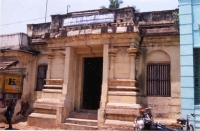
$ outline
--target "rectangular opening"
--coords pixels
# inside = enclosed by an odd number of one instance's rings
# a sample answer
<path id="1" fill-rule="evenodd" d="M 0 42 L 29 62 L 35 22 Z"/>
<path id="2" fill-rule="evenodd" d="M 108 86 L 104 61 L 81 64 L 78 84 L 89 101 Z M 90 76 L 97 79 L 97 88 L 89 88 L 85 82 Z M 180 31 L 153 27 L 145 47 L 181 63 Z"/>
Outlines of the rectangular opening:
<path id="1" fill-rule="evenodd" d="M 157 64 L 159 63 L 155 63 L 151 64 L 148 64 L 147 67 L 147 78 L 146 76 L 147 84 L 147 95 L 150 96 L 164 96 L 168 97 L 171 96 L 171 90 L 170 73 L 170 64 L 168 63 L 163 63 Z"/>
<path id="2" fill-rule="evenodd" d="M 36 91 L 42 91 L 43 88 L 46 82 L 45 82 L 47 70 L 47 65 L 40 65 L 39 67 L 38 65 L 37 79 Z"/>
<path id="3" fill-rule="evenodd" d="M 93 58 L 85 58 L 84 61 L 84 70 L 83 87 L 83 107 L 81 108 L 86 109 L 93 109 L 95 110 L 99 108 L 101 94 L 102 76 L 103 62 L 103 58 L 101 57 L 97 57 Z"/>

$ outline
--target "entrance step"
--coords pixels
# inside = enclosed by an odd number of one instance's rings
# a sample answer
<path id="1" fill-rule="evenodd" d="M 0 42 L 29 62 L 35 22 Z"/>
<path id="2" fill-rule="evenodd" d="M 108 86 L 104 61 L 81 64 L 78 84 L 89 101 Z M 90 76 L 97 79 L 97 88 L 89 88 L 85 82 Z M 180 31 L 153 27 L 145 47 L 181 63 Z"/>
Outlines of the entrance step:
<path id="1" fill-rule="evenodd" d="M 70 130 L 96 130 L 99 128 L 96 126 L 90 126 L 84 125 L 74 124 L 66 123 L 62 123 L 60 127 L 61 129 Z"/>
<path id="2" fill-rule="evenodd" d="M 83 119 L 71 118 L 67 118 L 65 122 L 66 123 L 76 124 L 83 125 L 93 126 L 97 126 L 97 120 Z"/>
<path id="3" fill-rule="evenodd" d="M 127 121 L 113 120 L 106 119 L 104 124 L 102 128 L 104 130 L 133 130 L 134 129 L 133 126 L 133 121 Z"/>
<path id="4" fill-rule="evenodd" d="M 43 89 L 42 92 L 45 93 L 62 93 L 62 90 L 56 89 Z"/>
<path id="5" fill-rule="evenodd" d="M 42 92 L 42 98 L 45 99 L 53 99 L 51 98 L 55 99 L 59 99 L 60 100 L 62 93 L 58 92 L 60 93 L 50 92 Z M 44 90 L 44 89 L 43 88 L 43 90 Z"/>
<path id="6" fill-rule="evenodd" d="M 54 104 L 54 106 L 59 104 L 60 102 L 61 101 L 53 98 L 52 99 L 48 98 L 41 98 L 43 99 L 39 99 L 35 102 L 37 103 L 50 104 Z"/>
<path id="7" fill-rule="evenodd" d="M 45 114 L 41 113 L 32 113 L 32 114 L 28 116 L 28 118 L 27 125 L 30 126 L 34 126 L 42 128 L 49 128 L 47 129 L 57 128 L 58 126 L 56 122 L 56 115 Z"/>
<path id="8" fill-rule="evenodd" d="M 97 124 L 97 110 L 90 110 L 82 109 L 80 110 L 75 111 L 71 113 L 70 112 L 69 119 L 68 117 L 65 121 L 65 123 L 62 123 L 60 127 L 61 129 L 70 130 L 96 130 L 98 129 Z"/>
<path id="9" fill-rule="evenodd" d="M 46 83 L 55 85 L 56 84 L 61 84 L 62 85 L 64 81 L 63 79 L 45 79 Z"/>
<path id="10" fill-rule="evenodd" d="M 76 111 L 69 114 L 71 115 L 68 117 L 73 118 L 86 119 L 97 120 L 97 113 L 89 112 Z"/>
<path id="11" fill-rule="evenodd" d="M 62 94 L 62 89 L 43 89 L 42 92 L 42 98 L 45 99 L 45 98 L 48 99 L 54 98 L 55 99 L 60 99 Z"/>
<path id="12" fill-rule="evenodd" d="M 54 99 L 38 99 L 33 105 L 33 106 L 35 109 L 35 113 L 41 113 L 52 114 L 56 114 L 57 107 L 59 104 L 60 100 Z"/>
<path id="13" fill-rule="evenodd" d="M 51 88 L 58 89 L 62 89 L 63 85 L 44 85 L 44 88 Z"/>

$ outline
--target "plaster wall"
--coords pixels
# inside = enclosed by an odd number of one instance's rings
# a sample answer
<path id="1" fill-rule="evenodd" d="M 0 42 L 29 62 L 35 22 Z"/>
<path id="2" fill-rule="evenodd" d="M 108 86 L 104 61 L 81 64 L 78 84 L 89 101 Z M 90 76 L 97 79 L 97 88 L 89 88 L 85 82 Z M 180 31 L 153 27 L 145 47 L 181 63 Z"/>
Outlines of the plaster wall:
<path id="1" fill-rule="evenodd" d="M 130 61 L 129 54 L 127 52 L 127 47 L 118 47 L 117 50 L 118 48 L 118 53 L 117 51 L 114 64 L 115 68 L 114 66 L 115 69 L 114 74 L 114 79 L 129 79 L 130 75 Z"/>
<path id="2" fill-rule="evenodd" d="M 16 116 L 16 115 L 21 109 L 21 101 L 28 101 L 31 107 L 34 101 L 34 97 L 35 77 L 36 60 L 36 56 L 31 55 L 33 54 L 24 53 L 26 52 L 12 51 L 8 51 L 10 52 L 5 52 L 0 54 L 1 58 L 3 54 L 3 56 L 8 60 L 10 59 L 14 60 L 18 60 L 20 62 L 15 66 L 9 67 L 12 68 L 24 68 L 26 69 L 24 73 L 25 75 L 24 79 L 23 80 L 23 87 L 21 99 L 17 101 L 17 102 L 14 113 L 12 120 L 13 121 L 14 121 L 22 117 L 22 115 L 20 115 Z M 27 112 L 28 114 L 31 113 L 32 109 L 30 108 Z M 5 120 L 4 117 L 1 117 L 0 119 Z M 5 110 L 7 108 L 3 109 L 2 108 L 1 112 Z"/>
<path id="3" fill-rule="evenodd" d="M 195 124 L 195 129 L 200 129 L 200 125 L 199 120 L 200 118 L 199 105 L 194 105 L 194 94 L 195 90 L 194 79 L 194 61 L 193 48 L 199 48 L 200 46 L 200 31 L 198 25 L 199 23 L 200 25 L 200 18 L 199 14 L 200 8 L 200 1 L 198 0 L 179 0 L 179 9 L 180 29 L 180 42 L 181 46 L 180 51 L 180 57 L 181 61 L 180 65 L 181 69 L 181 106 L 182 112 L 187 113 L 195 113 L 196 117 L 195 118 L 191 117 L 190 119 L 191 123 Z"/>
<path id="4" fill-rule="evenodd" d="M 180 72 L 179 68 L 180 60 L 178 56 L 180 52 L 179 46 L 158 46 L 152 47 L 154 46 L 150 47 L 144 47 L 140 49 L 142 53 L 139 57 L 138 67 L 137 76 L 139 87 L 141 90 L 141 94 L 145 97 L 141 97 L 141 102 L 146 106 L 150 106 L 155 104 L 159 106 L 153 108 L 152 112 L 156 118 L 166 118 L 175 119 L 179 117 L 177 114 L 181 109 L 180 92 Z M 146 67 L 147 63 L 161 63 L 163 62 L 170 62 L 170 68 L 171 68 L 170 72 L 171 86 L 171 97 L 160 97 L 146 96 Z"/>
<path id="5" fill-rule="evenodd" d="M 60 51 L 55 51 L 55 55 L 53 56 L 52 65 L 51 75 L 51 79 L 62 79 L 64 74 L 63 72 L 64 70 L 64 60 L 65 60 L 61 53 L 58 52 Z"/>
<path id="6" fill-rule="evenodd" d="M 21 45 L 22 46 L 28 46 L 28 42 L 27 35 L 23 33 L 16 33 L 16 34 L 0 35 L 0 48 L 4 48 L 4 49 L 6 48 L 19 49 Z"/>
<path id="7" fill-rule="evenodd" d="M 32 69 L 35 69 L 35 82 L 34 86 L 36 89 L 37 76 L 38 66 L 43 65 L 48 65 L 48 59 L 47 55 L 41 54 L 39 57 L 38 55 L 36 67 Z M 42 91 L 33 91 L 34 95 L 33 99 L 34 99 L 35 102 L 37 99 L 41 99 L 42 97 Z"/>

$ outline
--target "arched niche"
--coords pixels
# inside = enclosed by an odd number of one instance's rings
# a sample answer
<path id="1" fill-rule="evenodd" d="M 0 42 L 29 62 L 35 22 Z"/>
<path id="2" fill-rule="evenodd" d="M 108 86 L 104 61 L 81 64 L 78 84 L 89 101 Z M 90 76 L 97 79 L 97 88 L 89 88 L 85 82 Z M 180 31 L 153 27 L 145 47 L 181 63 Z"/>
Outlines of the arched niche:
<path id="1" fill-rule="evenodd" d="M 146 63 L 163 62 L 170 62 L 171 60 L 169 55 L 167 55 L 169 54 L 164 51 L 160 50 L 155 50 L 157 51 L 153 51 L 147 54 L 146 61 Z"/>

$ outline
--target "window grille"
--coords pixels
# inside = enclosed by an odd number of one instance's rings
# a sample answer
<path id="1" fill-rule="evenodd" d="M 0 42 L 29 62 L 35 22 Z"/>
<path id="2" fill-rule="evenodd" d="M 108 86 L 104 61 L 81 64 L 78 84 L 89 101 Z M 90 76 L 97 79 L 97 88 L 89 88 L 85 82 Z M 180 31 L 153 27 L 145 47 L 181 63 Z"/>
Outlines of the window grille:
<path id="1" fill-rule="evenodd" d="M 194 85 L 195 85 L 194 89 L 195 105 L 200 105 L 200 50 L 199 48 L 195 48 L 194 51 Z"/>
<path id="2" fill-rule="evenodd" d="M 171 96 L 171 90 L 170 73 L 170 64 L 168 63 L 162 63 L 160 64 L 148 64 L 147 67 L 147 85 L 147 95 L 150 96 L 167 96 L 165 97 Z"/>

